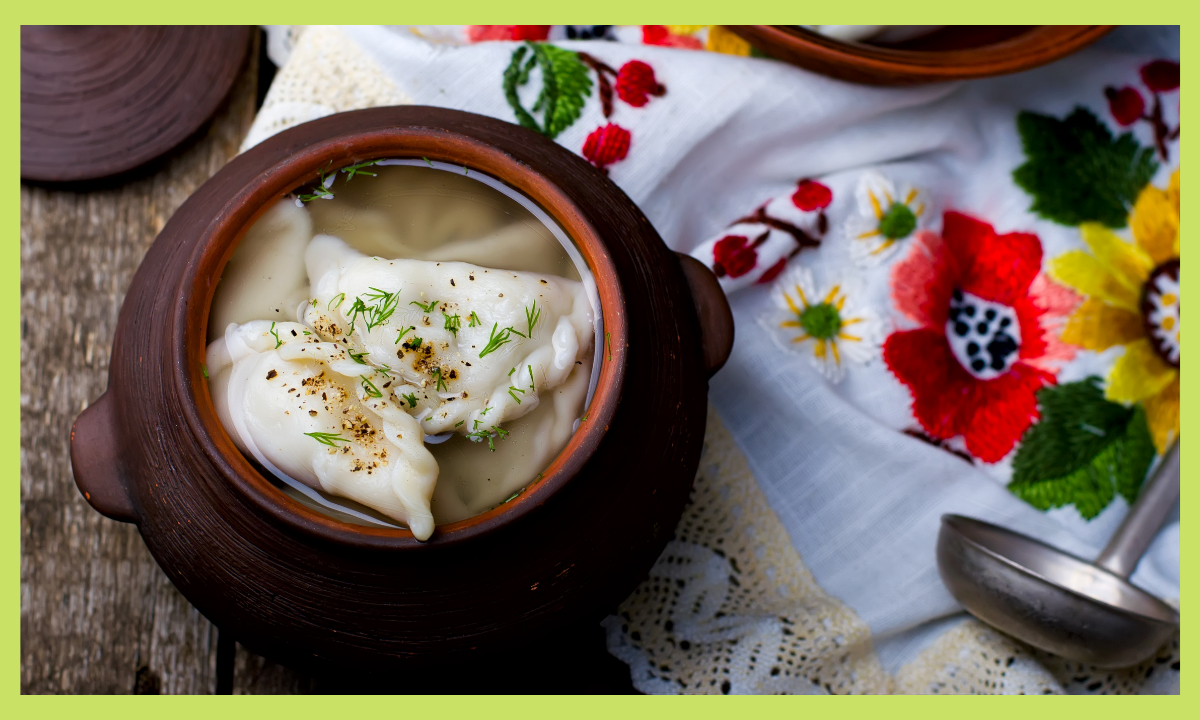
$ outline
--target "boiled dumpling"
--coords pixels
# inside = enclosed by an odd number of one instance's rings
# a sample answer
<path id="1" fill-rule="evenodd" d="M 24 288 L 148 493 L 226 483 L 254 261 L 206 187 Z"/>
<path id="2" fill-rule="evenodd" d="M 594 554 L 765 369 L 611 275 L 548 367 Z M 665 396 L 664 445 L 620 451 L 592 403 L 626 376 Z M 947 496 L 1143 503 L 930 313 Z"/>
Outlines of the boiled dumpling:
<path id="1" fill-rule="evenodd" d="M 320 234 L 311 240 L 305 256 L 313 299 L 299 309 L 299 318 L 325 341 L 345 344 L 358 362 L 394 375 L 400 380 L 390 388 L 397 403 L 416 416 L 427 433 L 458 432 L 477 441 L 491 442 L 504 436 L 503 423 L 526 414 L 538 405 L 540 393 L 562 384 L 587 355 L 593 343 L 593 309 L 581 282 L 548 275 L 493 269 L 467 263 L 385 259 L 363 255 L 338 238 Z"/>
<path id="2" fill-rule="evenodd" d="M 347 347 L 323 340 L 301 323 L 260 321 L 229 325 L 224 337 L 210 344 L 206 357 L 211 393 L 219 416 L 240 449 L 271 470 L 331 494 L 351 499 L 406 524 L 419 540 L 429 539 L 435 527 L 429 504 L 438 475 L 438 465 L 424 443 L 424 432 L 417 420 L 400 408 L 390 389 L 399 381 L 385 371 L 359 362 Z"/>

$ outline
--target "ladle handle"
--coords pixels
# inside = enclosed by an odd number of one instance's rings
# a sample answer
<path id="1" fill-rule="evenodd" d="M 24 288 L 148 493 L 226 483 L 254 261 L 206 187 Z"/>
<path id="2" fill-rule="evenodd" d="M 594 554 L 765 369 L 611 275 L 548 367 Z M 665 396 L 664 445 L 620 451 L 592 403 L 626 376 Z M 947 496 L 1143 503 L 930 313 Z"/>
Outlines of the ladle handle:
<path id="1" fill-rule="evenodd" d="M 1176 440 L 1156 469 L 1151 478 L 1144 486 L 1139 497 L 1107 545 L 1097 558 L 1094 564 L 1122 578 L 1129 578 L 1180 495 L 1180 459 L 1179 442 Z"/>

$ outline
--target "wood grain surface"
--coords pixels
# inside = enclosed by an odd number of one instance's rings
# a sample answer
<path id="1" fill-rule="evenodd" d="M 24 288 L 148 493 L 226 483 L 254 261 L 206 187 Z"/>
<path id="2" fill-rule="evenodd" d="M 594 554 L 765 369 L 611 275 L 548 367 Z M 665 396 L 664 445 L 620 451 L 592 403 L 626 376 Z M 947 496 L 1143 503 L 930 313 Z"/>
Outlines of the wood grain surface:
<path id="1" fill-rule="evenodd" d="M 121 303 L 134 273 L 154 238 L 185 199 L 236 154 L 254 116 L 259 55 L 256 48 L 228 100 L 205 130 L 174 152 L 154 173 L 111 188 L 70 191 L 23 185 L 21 191 L 21 692 L 26 693 L 174 693 L 449 692 L 633 692 L 628 667 L 606 653 L 601 628 L 594 626 L 563 633 L 552 645 L 506 659 L 504 667 L 467 667 L 398 684 L 304 675 L 246 651 L 226 637 L 183 598 L 155 563 L 134 526 L 105 519 L 85 503 L 73 481 L 68 452 L 70 427 L 76 415 L 106 389 L 113 333 Z"/>
<path id="2" fill-rule="evenodd" d="M 76 414 L 106 388 L 112 336 L 125 291 L 148 246 L 177 207 L 234 154 L 254 115 L 256 54 L 208 130 L 179 149 L 155 174 L 113 188 L 73 192 L 21 186 L 22 333 L 21 347 L 21 690 L 26 693 L 212 693 L 215 687 L 217 632 L 174 588 L 153 561 L 134 526 L 106 520 L 88 506 L 74 486 L 68 454 L 69 430 Z M 270 677 L 268 690 L 288 688 L 292 678 L 278 678 L 259 663 L 254 683 Z M 243 658 L 243 665 L 255 666 L 256 658 Z"/>

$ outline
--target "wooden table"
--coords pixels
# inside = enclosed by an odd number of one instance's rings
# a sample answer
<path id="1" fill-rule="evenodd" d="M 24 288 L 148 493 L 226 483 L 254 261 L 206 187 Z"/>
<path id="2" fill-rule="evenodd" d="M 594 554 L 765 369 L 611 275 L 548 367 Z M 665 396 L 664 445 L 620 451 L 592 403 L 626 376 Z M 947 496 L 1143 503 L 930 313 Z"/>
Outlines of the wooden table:
<path id="1" fill-rule="evenodd" d="M 628 668 L 605 652 L 600 628 L 593 624 L 533 650 L 517 651 L 500 666 L 448 669 L 403 679 L 315 677 L 300 674 L 255 655 L 225 637 L 176 590 L 151 557 L 134 526 L 105 519 L 89 507 L 74 484 L 69 457 L 69 432 L 75 416 L 106 389 L 113 333 L 124 294 L 145 252 L 171 215 L 190 194 L 234 156 L 255 115 L 259 56 L 255 51 L 229 99 L 209 126 L 151 171 L 112 187 L 68 190 L 21 186 L 21 689 L 23 693 L 277 693 L 353 691 L 414 692 L 631 692 Z"/>

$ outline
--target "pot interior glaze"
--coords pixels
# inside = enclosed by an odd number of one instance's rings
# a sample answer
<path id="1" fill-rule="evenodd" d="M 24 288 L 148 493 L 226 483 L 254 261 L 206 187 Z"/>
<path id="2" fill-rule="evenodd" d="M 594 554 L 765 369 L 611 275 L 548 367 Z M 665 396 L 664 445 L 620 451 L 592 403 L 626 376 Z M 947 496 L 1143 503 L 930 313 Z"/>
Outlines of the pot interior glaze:
<path id="1" fill-rule="evenodd" d="M 411 549 L 456 543 L 485 534 L 514 521 L 542 504 L 576 474 L 599 445 L 618 403 L 624 375 L 626 336 L 623 295 L 608 250 L 577 207 L 539 173 L 482 142 L 433 130 L 406 128 L 392 132 L 373 132 L 309 146 L 260 176 L 260 180 L 233 199 L 207 232 L 208 239 L 197 248 L 185 279 L 179 305 L 184 326 L 180 382 L 193 402 L 188 418 L 213 460 L 231 469 L 228 478 L 253 506 L 286 526 L 336 543 L 379 548 Z M 460 167 L 466 175 L 486 178 L 486 185 L 502 184 L 530 202 L 526 207 L 553 232 L 555 224 L 565 233 L 591 272 L 599 299 L 604 346 L 596 355 L 599 364 L 585 418 L 550 465 L 515 498 L 467 519 L 438 526 L 430 540 L 419 543 L 407 529 L 347 523 L 289 497 L 238 450 L 218 418 L 203 370 L 206 332 L 217 282 L 239 242 L 256 220 L 277 201 L 318 178 L 320 173 L 372 160 L 408 159 Z"/>

